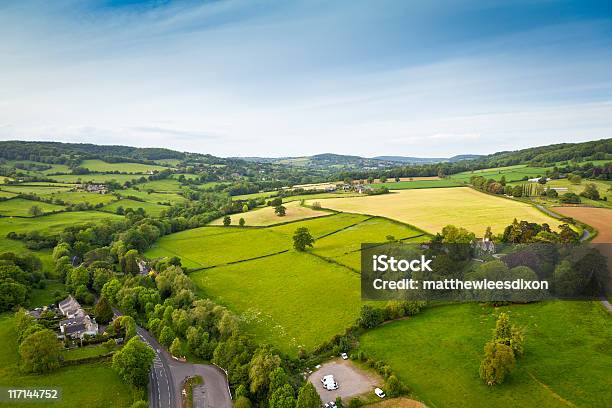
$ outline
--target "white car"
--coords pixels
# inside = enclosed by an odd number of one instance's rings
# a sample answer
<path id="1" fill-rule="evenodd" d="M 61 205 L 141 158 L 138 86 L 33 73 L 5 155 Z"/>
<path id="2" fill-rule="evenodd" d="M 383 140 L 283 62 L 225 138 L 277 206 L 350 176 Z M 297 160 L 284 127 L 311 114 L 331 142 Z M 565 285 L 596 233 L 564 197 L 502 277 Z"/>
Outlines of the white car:
<path id="1" fill-rule="evenodd" d="M 340 355 L 343 360 L 347 360 L 349 358 L 347 353 L 343 353 L 345 352 L 341 353 Z"/>
<path id="2" fill-rule="evenodd" d="M 324 407 L 327 408 L 337 408 L 337 406 L 335 402 L 333 401 L 328 402 L 330 403 L 326 403 Z"/>
<path id="3" fill-rule="evenodd" d="M 386 395 L 385 394 L 383 390 L 379 388 L 375 388 L 374 392 L 380 399 L 385 398 Z"/>
<path id="4" fill-rule="evenodd" d="M 334 375 L 325 375 L 321 380 L 325 389 L 330 391 L 338 389 L 339 387 L 333 376 Z"/>

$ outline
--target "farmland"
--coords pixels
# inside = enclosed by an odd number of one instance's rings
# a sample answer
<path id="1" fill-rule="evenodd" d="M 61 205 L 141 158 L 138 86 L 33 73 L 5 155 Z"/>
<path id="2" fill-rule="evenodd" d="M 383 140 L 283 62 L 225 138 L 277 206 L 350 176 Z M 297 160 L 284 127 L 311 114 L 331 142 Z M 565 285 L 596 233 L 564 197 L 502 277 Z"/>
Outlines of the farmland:
<path id="1" fill-rule="evenodd" d="M 517 165 L 511 166 L 478 170 L 467 172 L 463 172 L 451 175 L 449 179 L 459 182 L 468 183 L 471 176 L 481 176 L 487 179 L 494 179 L 498 181 L 503 177 L 505 177 L 507 182 L 518 181 L 528 178 L 533 178 L 545 175 L 547 170 L 553 169 L 550 167 L 533 167 L 525 165 Z"/>
<path id="2" fill-rule="evenodd" d="M 416 189 L 432 188 L 453 187 L 462 185 L 453 180 L 449 179 L 438 179 L 434 180 L 420 180 L 408 181 L 390 182 L 380 183 L 373 185 L 376 187 L 385 187 L 391 190 Z"/>
<path id="3" fill-rule="evenodd" d="M 36 206 L 44 213 L 50 213 L 64 210 L 63 206 L 18 198 L 14 198 L 12 199 L 0 202 L 0 215 L 9 217 L 14 216 L 25 217 L 32 216 L 29 212 L 32 206 Z"/>
<path id="4" fill-rule="evenodd" d="M 581 205 L 596 207 L 612 208 L 612 184 L 610 181 L 592 180 L 584 180 L 579 184 L 575 184 L 566 179 L 549 180 L 542 188 L 559 188 L 565 190 L 557 190 L 558 194 L 561 195 L 568 192 L 577 194 L 578 195 L 584 191 L 587 184 L 594 184 L 599 192 L 601 199 L 599 200 L 594 200 L 583 197 L 580 197 L 581 201 Z M 561 205 L 559 198 L 554 198 L 538 196 L 533 196 L 529 198 L 535 202 L 546 205 Z M 520 185 L 525 183 L 517 182 L 508 184 L 512 185 Z"/>
<path id="5" fill-rule="evenodd" d="M 275 214 L 275 207 L 270 206 L 243 213 L 231 215 L 233 224 L 237 224 L 240 218 L 244 219 L 247 226 L 264 226 L 271 225 L 283 222 L 287 222 L 296 221 L 302 219 L 317 217 L 325 215 L 330 215 L 328 211 L 317 210 L 303 206 L 302 207 L 298 201 L 282 204 L 286 207 L 286 216 L 279 216 Z M 211 225 L 223 225 L 223 218 L 219 218 L 211 223 Z"/>
<path id="6" fill-rule="evenodd" d="M 211 297 L 238 313 L 249 331 L 259 340 L 272 343 L 283 351 L 294 355 L 299 347 L 311 350 L 320 343 L 341 332 L 357 318 L 361 304 L 358 275 L 348 269 L 334 265 L 308 254 L 292 251 L 267 258 L 197 272 L 189 275 L 204 295 Z"/>
<path id="7" fill-rule="evenodd" d="M 430 308 L 414 318 L 392 323 L 366 333 L 360 339 L 360 349 L 369 355 L 390 364 L 399 377 L 409 386 L 415 395 L 429 406 L 457 407 L 472 406 L 514 407 L 521 406 L 557 407 L 578 406 L 605 406 L 612 397 L 609 384 L 609 368 L 612 364 L 611 348 L 612 328 L 609 315 L 598 302 L 556 302 L 509 306 L 496 309 L 476 304 L 450 305 Z M 503 385 L 494 388 L 484 385 L 477 373 L 484 345 L 488 340 L 495 325 L 496 315 L 502 311 L 508 312 L 515 323 L 525 328 L 526 334 L 525 355 L 518 361 L 516 369 Z"/>
<path id="8" fill-rule="evenodd" d="M 135 174 L 111 174 L 98 173 L 94 174 L 77 175 L 75 174 L 61 175 L 57 175 L 49 176 L 49 178 L 55 181 L 62 183 L 105 183 L 113 180 L 120 183 L 123 183 L 127 181 L 131 181 L 143 177 L 143 175 Z"/>
<path id="9" fill-rule="evenodd" d="M 71 190 L 72 186 L 70 185 L 64 185 L 60 184 L 56 185 L 49 183 L 41 184 L 27 183 L 29 184 L 10 185 L 2 186 L 2 191 L 11 192 L 17 194 L 35 194 L 39 196 L 44 197 L 57 193 L 66 192 Z"/>
<path id="10" fill-rule="evenodd" d="M 477 234 L 482 234 L 489 225 L 495 234 L 503 232 L 503 228 L 512 223 L 514 218 L 541 223 L 548 223 L 553 227 L 557 225 L 558 221 L 544 214 L 527 204 L 502 198 L 492 196 L 464 187 L 452 188 L 422 189 L 403 190 L 392 194 L 352 198 L 319 200 L 322 207 L 339 211 L 383 216 L 413 225 L 430 233 L 439 232 L 445 225 L 452 224 L 461 226 Z"/>
<path id="11" fill-rule="evenodd" d="M 52 193 L 45 198 L 50 198 L 54 200 L 60 200 L 66 203 L 70 204 L 87 203 L 92 205 L 103 204 L 107 204 L 117 199 L 114 195 L 110 194 L 101 194 L 85 192 L 72 191 L 66 192 Z"/>
<path id="12" fill-rule="evenodd" d="M 142 174 L 143 173 L 148 173 L 154 171 L 161 171 L 167 168 L 161 166 L 149 164 L 133 163 L 128 162 L 110 163 L 95 159 L 96 160 L 85 160 L 80 163 L 80 166 L 94 172 L 102 173 L 107 172 L 136 173 Z"/>
<path id="13" fill-rule="evenodd" d="M 192 268 L 209 267 L 271 254 L 291 248 L 291 237 L 296 228 L 303 226 L 308 227 L 313 235 L 317 237 L 354 224 L 364 219 L 364 216 L 340 215 L 334 215 L 326 219 L 316 219 L 295 223 L 291 223 L 269 228 L 245 228 L 212 226 L 193 229 L 161 237 L 152 248 L 144 254 L 149 258 L 179 256 L 183 261 L 183 265 Z"/>
<path id="14" fill-rule="evenodd" d="M 167 209 L 167 206 L 160 205 L 148 202 L 143 202 L 130 199 L 121 199 L 105 206 L 101 210 L 115 213 L 120 206 L 125 210 L 129 209 L 136 210 L 139 208 L 141 208 L 148 214 L 152 216 L 159 216 L 161 212 Z"/>
<path id="15" fill-rule="evenodd" d="M 148 202 L 153 203 L 170 203 L 172 204 L 187 201 L 184 197 L 174 193 L 150 192 L 148 191 L 138 190 L 131 188 L 133 189 L 126 189 L 117 191 L 123 197 L 135 197 Z"/>
<path id="16" fill-rule="evenodd" d="M 610 227 L 612 224 L 612 209 L 596 208 L 574 207 L 554 207 L 553 210 L 562 215 L 576 219 L 593 227 L 598 231 L 598 234 L 593 241 L 596 243 L 612 243 L 612 231 Z"/>
<path id="17" fill-rule="evenodd" d="M 245 323 L 248 331 L 263 341 L 270 342 L 285 352 L 293 355 L 300 346 L 310 350 L 354 322 L 360 309 L 359 275 L 353 271 L 359 267 L 361 242 L 385 242 L 389 234 L 399 238 L 411 238 L 417 240 L 423 236 L 422 232 L 408 226 L 386 219 L 347 214 L 338 214 L 325 217 L 300 221 L 267 228 L 206 227 L 174 234 L 162 238 L 155 248 L 145 254 L 150 257 L 179 255 L 183 260 L 183 264 L 193 267 L 215 267 L 190 273 L 190 276 L 203 295 L 211 297 L 236 312 Z M 295 229 L 307 226 L 317 239 L 312 253 L 299 253 L 291 249 L 291 236 Z"/>

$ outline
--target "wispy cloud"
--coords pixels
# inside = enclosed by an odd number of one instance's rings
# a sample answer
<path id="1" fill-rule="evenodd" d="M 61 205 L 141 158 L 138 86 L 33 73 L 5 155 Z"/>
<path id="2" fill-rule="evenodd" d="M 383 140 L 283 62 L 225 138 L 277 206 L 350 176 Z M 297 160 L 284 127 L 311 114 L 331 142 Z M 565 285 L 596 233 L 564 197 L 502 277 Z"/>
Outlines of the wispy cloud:
<path id="1" fill-rule="evenodd" d="M 443 156 L 461 153 L 487 153 L 503 148 L 605 137 L 612 133 L 612 11 L 601 2 L 575 2 L 570 8 L 553 2 L 498 3 L 491 5 L 469 0 L 452 2 L 443 7 L 425 2 L 327 2 L 323 1 L 267 2 L 236 0 L 217 2 L 158 2 L 117 6 L 115 2 L 46 1 L 22 2 L 14 0 L 0 4 L 0 124 L 0 137 L 162 146 L 225 155 L 299 155 L 329 151 L 362 155 L 399 154 Z"/>

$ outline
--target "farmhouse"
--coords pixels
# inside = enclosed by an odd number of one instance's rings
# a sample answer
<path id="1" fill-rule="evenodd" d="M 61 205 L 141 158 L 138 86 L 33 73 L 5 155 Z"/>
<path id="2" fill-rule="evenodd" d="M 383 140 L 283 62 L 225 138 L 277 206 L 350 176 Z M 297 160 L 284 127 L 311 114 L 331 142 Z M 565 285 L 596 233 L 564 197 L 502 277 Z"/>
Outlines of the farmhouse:
<path id="1" fill-rule="evenodd" d="M 76 189 L 78 191 L 84 191 L 92 193 L 105 194 L 107 193 L 107 189 L 105 185 L 103 184 L 77 184 Z"/>
<path id="2" fill-rule="evenodd" d="M 77 301 L 71 296 L 70 296 L 59 303 L 60 312 L 67 318 L 59 322 L 61 336 L 72 338 L 82 338 L 87 335 L 96 335 L 98 332 L 98 325 L 96 321 L 88 316 Z"/>

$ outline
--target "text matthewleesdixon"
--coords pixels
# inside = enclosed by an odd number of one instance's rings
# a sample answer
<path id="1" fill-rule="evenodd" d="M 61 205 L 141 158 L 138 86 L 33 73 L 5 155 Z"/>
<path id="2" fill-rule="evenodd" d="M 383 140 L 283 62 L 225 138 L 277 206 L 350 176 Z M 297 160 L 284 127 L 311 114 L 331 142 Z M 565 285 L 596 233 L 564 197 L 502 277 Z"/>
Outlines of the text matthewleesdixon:
<path id="1" fill-rule="evenodd" d="M 377 290 L 493 290 L 549 290 L 549 282 L 547 281 L 517 279 L 511 280 L 500 280 L 492 281 L 487 279 L 472 281 L 466 281 L 458 279 L 430 280 L 421 281 L 410 278 L 405 278 L 394 280 L 389 280 L 381 278 L 372 279 L 373 288 Z M 432 259 L 426 259 L 425 255 L 421 255 L 420 258 L 408 260 L 406 259 L 396 259 L 395 257 L 386 255 L 372 255 L 372 271 L 376 273 L 393 272 L 433 272 L 431 265 Z"/>

